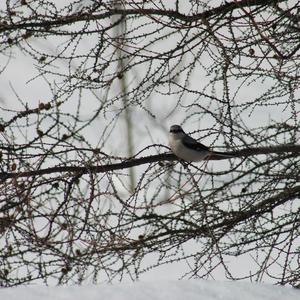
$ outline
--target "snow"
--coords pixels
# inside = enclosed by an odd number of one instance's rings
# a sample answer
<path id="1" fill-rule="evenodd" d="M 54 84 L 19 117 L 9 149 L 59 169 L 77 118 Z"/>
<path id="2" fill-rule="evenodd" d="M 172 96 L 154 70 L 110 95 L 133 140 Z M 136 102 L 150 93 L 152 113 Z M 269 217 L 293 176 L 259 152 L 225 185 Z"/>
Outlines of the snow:
<path id="1" fill-rule="evenodd" d="M 261 284 L 241 282 L 227 282 L 196 280 L 188 281 L 161 281 L 143 282 L 95 285 L 59 287 L 33 286 L 28 286 L 0 289 L 0 299 L 3 300 L 63 300 L 98 300 L 155 300 L 236 300 L 300 300 L 300 290 L 288 287 L 274 286 L 265 284 Z"/>

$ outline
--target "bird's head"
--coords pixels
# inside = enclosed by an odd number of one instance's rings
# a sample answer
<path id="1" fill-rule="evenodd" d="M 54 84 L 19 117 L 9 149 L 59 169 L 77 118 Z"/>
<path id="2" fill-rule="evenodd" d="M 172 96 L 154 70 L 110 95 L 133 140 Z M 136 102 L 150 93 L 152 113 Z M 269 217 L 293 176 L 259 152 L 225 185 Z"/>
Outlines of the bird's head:
<path id="1" fill-rule="evenodd" d="M 172 125 L 170 128 L 169 132 L 171 133 L 169 134 L 175 138 L 179 138 L 183 137 L 185 133 L 184 132 L 181 126 L 179 125 Z"/>

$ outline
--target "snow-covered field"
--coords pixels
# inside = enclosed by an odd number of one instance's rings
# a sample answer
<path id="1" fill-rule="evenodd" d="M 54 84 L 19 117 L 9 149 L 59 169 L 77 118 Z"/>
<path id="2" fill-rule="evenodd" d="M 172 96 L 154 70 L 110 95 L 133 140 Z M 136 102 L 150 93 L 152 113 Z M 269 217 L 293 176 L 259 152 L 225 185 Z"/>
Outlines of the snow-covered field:
<path id="1" fill-rule="evenodd" d="M 300 290 L 291 288 L 260 284 L 240 282 L 226 282 L 195 280 L 188 281 L 160 281 L 113 284 L 93 285 L 83 286 L 55 287 L 33 286 L 10 288 L 0 290 L 0 300 L 52 300 L 97 300 L 172 300 L 252 300 L 300 300 Z"/>

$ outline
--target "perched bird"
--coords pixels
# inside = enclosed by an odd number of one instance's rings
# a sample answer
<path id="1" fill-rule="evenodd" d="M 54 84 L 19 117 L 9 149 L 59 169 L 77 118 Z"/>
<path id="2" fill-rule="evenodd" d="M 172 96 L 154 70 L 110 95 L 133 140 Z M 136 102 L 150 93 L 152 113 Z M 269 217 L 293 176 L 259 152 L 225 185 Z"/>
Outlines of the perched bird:
<path id="1" fill-rule="evenodd" d="M 213 156 L 217 159 L 230 158 L 234 157 L 234 155 L 227 153 L 212 151 L 206 146 L 200 143 L 185 133 L 182 128 L 178 125 L 173 125 L 170 127 L 169 138 L 169 144 L 172 151 L 177 157 L 186 161 L 195 162 L 205 160 L 209 156 Z"/>

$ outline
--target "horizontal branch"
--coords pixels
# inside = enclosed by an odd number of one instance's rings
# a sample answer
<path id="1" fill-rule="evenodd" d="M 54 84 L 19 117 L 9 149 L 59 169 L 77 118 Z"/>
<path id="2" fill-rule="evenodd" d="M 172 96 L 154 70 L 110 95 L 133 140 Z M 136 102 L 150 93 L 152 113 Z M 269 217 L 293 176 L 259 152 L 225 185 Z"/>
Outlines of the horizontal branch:
<path id="1" fill-rule="evenodd" d="M 125 169 L 141 165 L 165 161 L 173 161 L 180 160 L 173 154 L 169 152 L 160 154 L 137 158 L 128 159 L 124 161 L 117 163 L 95 166 L 59 166 L 36 170 L 32 171 L 18 172 L 4 172 L 0 173 L 0 180 L 5 180 L 10 178 L 27 177 L 38 176 L 55 173 L 64 173 L 66 172 L 78 174 L 99 173 L 103 173 L 111 171 Z M 265 154 L 276 154 L 291 153 L 300 154 L 300 145 L 280 145 L 282 146 L 265 147 L 251 148 L 247 148 L 239 150 L 225 153 L 232 155 L 234 159 L 235 158 L 244 158 L 250 156 Z M 211 155 L 205 160 L 213 160 L 228 159 L 228 158 L 217 156 Z"/>
<path id="2" fill-rule="evenodd" d="M 149 8 L 149 9 L 140 8 L 134 9 L 126 9 L 110 8 L 107 12 L 90 14 L 91 13 L 77 13 L 67 16 L 63 16 L 53 20 L 46 20 L 34 22 L 25 22 L 27 21 L 11 24 L 0 24 L 0 32 L 18 29 L 26 29 L 39 27 L 48 28 L 54 26 L 56 27 L 84 21 L 99 20 L 105 19 L 114 16 L 128 16 L 132 15 L 141 16 L 164 16 L 177 20 L 187 22 L 193 22 L 208 18 L 222 14 L 223 15 L 236 9 L 240 9 L 245 7 L 260 6 L 264 6 L 278 3 L 284 0 L 241 0 L 239 1 L 225 2 L 225 4 L 211 9 L 198 14 L 190 15 L 186 15 L 174 10 L 154 9 Z"/>

